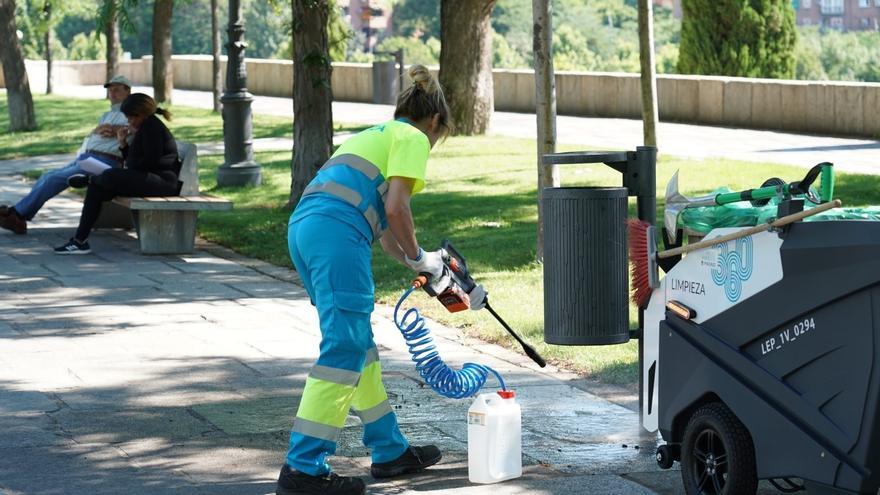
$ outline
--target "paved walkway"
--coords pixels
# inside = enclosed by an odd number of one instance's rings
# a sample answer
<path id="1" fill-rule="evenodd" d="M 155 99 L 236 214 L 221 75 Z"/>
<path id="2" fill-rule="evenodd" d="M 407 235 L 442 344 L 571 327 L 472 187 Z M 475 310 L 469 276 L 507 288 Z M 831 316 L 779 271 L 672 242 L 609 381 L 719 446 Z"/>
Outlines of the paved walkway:
<path id="1" fill-rule="evenodd" d="M 95 255 L 58 258 L 50 250 L 71 236 L 82 205 L 76 196 L 67 194 L 48 202 L 25 237 L 0 230 L 0 494 L 270 494 L 285 452 L 289 427 L 308 371 L 317 354 L 318 333 L 315 314 L 293 272 L 242 257 L 203 242 L 195 254 L 183 256 L 142 256 L 130 232 L 98 230 L 91 239 Z M 416 443 L 437 442 L 445 452 L 443 463 L 423 474 L 381 483 L 366 477 L 371 494 L 464 494 L 681 493 L 679 472 L 658 470 L 652 456 L 658 439 L 640 433 L 631 393 L 603 388 L 556 369 L 540 370 L 520 355 L 500 347 L 462 338 L 455 330 L 431 326 L 443 356 L 454 366 L 470 360 L 496 367 L 517 392 L 523 408 L 524 477 L 497 485 L 475 486 L 467 481 L 465 412 L 470 402 L 445 399 L 422 387 L 387 308 L 378 308 L 373 321 L 388 386 L 405 433 Z M 753 157 L 765 146 L 790 149 L 822 145 L 843 158 L 833 160 L 871 168 L 865 151 L 878 143 L 736 130 Z M 641 139 L 637 122 L 562 118 L 560 141 L 612 148 L 630 148 Z M 365 475 L 370 461 L 360 442 L 358 420 L 350 417 L 333 464 L 342 474 Z M 379 105 L 336 104 L 334 111 L 338 121 L 373 122 L 386 118 L 391 109 Z M 685 141 L 706 131 L 734 148 L 737 141 L 724 141 L 733 130 L 664 124 L 661 134 Z M 496 114 L 494 132 L 529 135 L 534 117 L 518 114 Z M 25 194 L 30 186 L 17 177 L 0 175 L 0 203 L 10 203 Z M 19 173 L 30 168 L 57 166 L 67 155 L 3 163 L 0 174 Z M 257 97 L 254 111 L 272 113 L 289 107 L 289 100 Z M 208 104 L 207 93 L 177 92 L 174 99 L 194 105 Z M 101 88 L 79 88 L 78 95 L 94 97 Z M 277 140 L 257 145 L 289 148 L 289 141 Z M 723 147 L 694 142 L 704 154 Z M 784 151 L 772 156 L 790 157 L 799 151 Z M 698 134 L 681 137 L 680 129 Z M 421 297 L 417 304 L 433 304 Z"/>
<path id="2" fill-rule="evenodd" d="M 293 272 L 242 257 L 203 242 L 195 254 L 183 256 L 142 256 L 130 232 L 98 230 L 91 239 L 94 255 L 61 258 L 50 251 L 71 235 L 82 204 L 75 195 L 65 194 L 49 202 L 24 237 L 0 230 L 0 494 L 270 494 L 286 450 L 288 432 L 307 373 L 316 356 L 319 339 L 315 314 Z M 455 367 L 468 359 L 495 367 L 517 391 L 523 408 L 524 477 L 497 485 L 475 486 L 467 481 L 465 413 L 470 402 L 445 399 L 422 387 L 387 308 L 379 308 L 373 319 L 387 384 L 405 433 L 415 443 L 438 442 L 445 454 L 441 465 L 423 474 L 381 483 L 365 476 L 371 493 L 469 494 L 584 493 L 679 493 L 678 472 L 660 472 L 653 460 L 656 438 L 639 434 L 636 412 L 591 393 L 593 385 L 556 369 L 540 370 L 518 354 L 494 345 L 464 339 L 454 330 L 432 326 L 442 354 Z M 333 464 L 343 474 L 366 475 L 370 460 L 361 444 L 358 420 L 351 417 Z M 30 184 L 4 175 L 0 179 L 0 203 L 9 203 L 26 193 Z M 632 408 L 632 395 L 621 400 Z M 420 296 L 418 304 L 433 304 Z"/>
<path id="3" fill-rule="evenodd" d="M 833 162 L 839 171 L 875 174 L 880 173 L 880 141 L 799 134 L 662 122 L 658 130 L 660 154 L 701 159 L 725 158 L 768 163 L 778 163 L 809 167 L 823 161 Z M 558 139 L 560 143 L 582 146 L 586 149 L 633 149 L 643 142 L 641 121 L 637 120 L 559 116 L 557 121 Z M 344 102 L 333 102 L 333 119 L 338 122 L 373 124 L 390 118 L 393 113 L 392 106 Z M 495 112 L 492 117 L 490 133 L 535 139 L 536 122 L 534 114 Z M 292 117 L 292 100 L 288 98 L 256 96 L 252 106 L 254 113 Z M 174 90 L 173 102 L 203 108 L 212 108 L 211 92 Z M 105 90 L 99 86 L 55 88 L 56 93 L 77 97 L 102 98 Z M 136 87 L 136 91 L 152 93 L 151 87 Z"/>

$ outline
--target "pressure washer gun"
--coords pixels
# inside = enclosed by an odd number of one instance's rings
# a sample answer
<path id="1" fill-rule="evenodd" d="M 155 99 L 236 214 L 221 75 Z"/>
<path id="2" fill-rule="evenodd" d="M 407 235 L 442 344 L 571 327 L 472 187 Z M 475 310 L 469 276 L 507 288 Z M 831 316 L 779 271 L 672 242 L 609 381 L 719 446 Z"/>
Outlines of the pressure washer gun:
<path id="1" fill-rule="evenodd" d="M 678 190 L 678 171 L 674 174 L 667 185 L 665 214 L 664 222 L 668 238 L 671 243 L 676 243 L 678 218 L 684 209 L 689 208 L 724 205 L 741 201 L 750 201 L 752 205 L 757 207 L 766 205 L 773 198 L 789 199 L 793 196 L 802 195 L 808 201 L 817 205 L 830 202 L 833 198 L 834 184 L 833 164 L 828 162 L 822 162 L 811 168 L 802 180 L 788 183 L 778 178 L 772 178 L 765 181 L 760 188 L 711 195 L 695 198 L 689 198 L 681 194 Z M 811 187 L 818 177 L 820 181 L 818 195 Z"/>
<path id="2" fill-rule="evenodd" d="M 449 276 L 450 281 L 448 286 L 436 292 L 428 282 L 431 276 L 427 273 L 421 273 L 413 283 L 424 289 L 431 297 L 435 297 L 449 312 L 454 313 L 471 308 L 470 294 L 477 285 L 471 276 L 464 258 L 451 244 L 448 240 L 444 240 L 441 247 L 446 254 L 443 258 L 445 275 Z"/>
<path id="3" fill-rule="evenodd" d="M 431 296 L 436 298 L 449 312 L 454 313 L 471 308 L 471 299 L 470 295 L 477 286 L 469 271 L 465 258 L 456 250 L 448 240 L 444 240 L 441 245 L 446 254 L 443 258 L 446 273 L 449 277 L 449 282 L 447 286 L 438 291 L 434 290 L 429 282 L 431 275 L 427 273 L 420 274 L 413 282 L 413 286 L 422 288 Z M 489 304 L 487 292 L 481 291 L 484 299 L 484 306 L 520 345 L 528 356 L 541 367 L 546 367 L 546 362 L 533 347 L 523 340 L 494 310 Z"/>

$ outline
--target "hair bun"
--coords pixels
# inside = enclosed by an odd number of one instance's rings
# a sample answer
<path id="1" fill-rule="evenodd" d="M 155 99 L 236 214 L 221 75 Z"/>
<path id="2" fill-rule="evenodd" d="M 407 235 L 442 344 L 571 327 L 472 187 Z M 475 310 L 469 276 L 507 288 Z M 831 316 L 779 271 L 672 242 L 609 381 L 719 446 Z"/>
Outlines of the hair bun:
<path id="1" fill-rule="evenodd" d="M 413 82 L 413 85 L 418 87 L 427 93 L 430 94 L 436 91 L 437 87 L 436 81 L 427 68 L 424 65 L 416 64 L 410 67 L 409 71 L 409 75 Z"/>

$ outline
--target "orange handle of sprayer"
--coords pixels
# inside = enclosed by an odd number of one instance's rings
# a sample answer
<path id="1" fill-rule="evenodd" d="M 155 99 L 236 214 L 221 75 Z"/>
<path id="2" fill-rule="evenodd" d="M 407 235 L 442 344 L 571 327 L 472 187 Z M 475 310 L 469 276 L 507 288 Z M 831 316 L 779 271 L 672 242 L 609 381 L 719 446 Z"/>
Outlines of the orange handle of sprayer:
<path id="1" fill-rule="evenodd" d="M 447 264 L 452 271 L 457 273 L 461 273 L 461 269 L 456 258 L 450 256 Z"/>
<path id="2" fill-rule="evenodd" d="M 428 277 L 424 275 L 419 275 L 413 280 L 412 285 L 415 289 L 418 289 L 428 284 Z"/>

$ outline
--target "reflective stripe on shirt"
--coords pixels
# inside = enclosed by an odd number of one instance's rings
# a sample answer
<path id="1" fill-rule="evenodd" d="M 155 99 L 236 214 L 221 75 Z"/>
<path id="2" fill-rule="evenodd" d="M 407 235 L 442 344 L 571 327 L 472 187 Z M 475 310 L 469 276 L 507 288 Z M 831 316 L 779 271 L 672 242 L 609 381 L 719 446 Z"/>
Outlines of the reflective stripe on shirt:
<path id="1" fill-rule="evenodd" d="M 339 166 L 344 166 L 356 171 L 372 182 L 375 190 L 378 194 L 380 201 L 378 205 L 354 189 L 333 179 L 322 181 L 313 181 L 307 186 L 302 195 L 304 197 L 318 193 L 322 193 L 337 197 L 361 211 L 368 223 L 373 234 L 373 240 L 378 239 L 387 227 L 383 222 L 382 217 L 376 207 L 383 207 L 388 186 L 378 167 L 362 157 L 351 154 L 345 154 L 333 157 L 325 163 L 319 171 L 316 179 L 321 177 L 321 173 Z"/>

